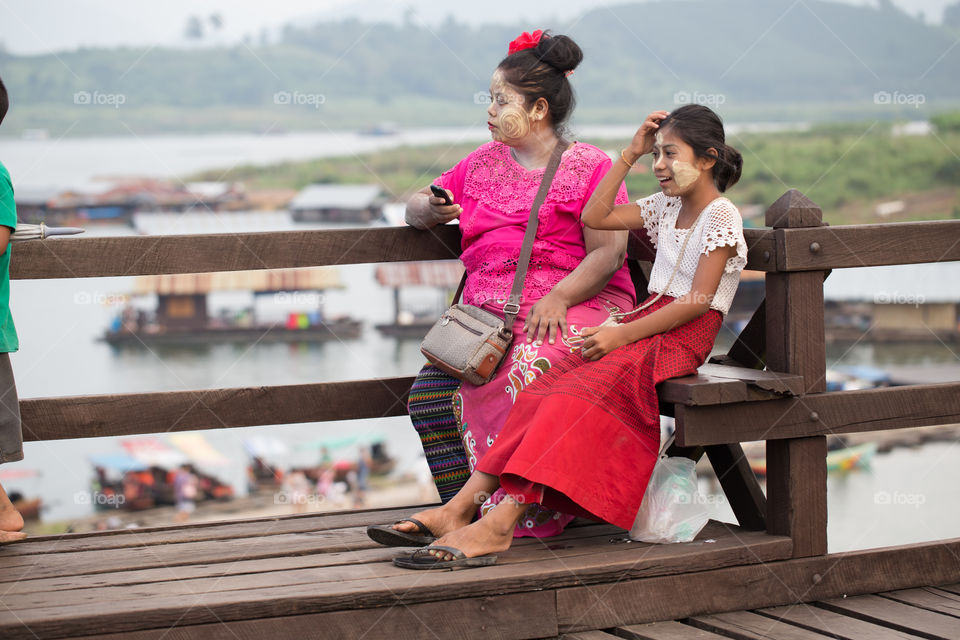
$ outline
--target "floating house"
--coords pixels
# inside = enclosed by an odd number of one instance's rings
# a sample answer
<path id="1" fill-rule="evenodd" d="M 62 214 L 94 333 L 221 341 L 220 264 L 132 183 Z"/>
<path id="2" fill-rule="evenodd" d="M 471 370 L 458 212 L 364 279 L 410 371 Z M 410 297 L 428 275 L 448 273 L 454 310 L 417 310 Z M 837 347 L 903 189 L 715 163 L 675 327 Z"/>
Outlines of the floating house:
<path id="1" fill-rule="evenodd" d="M 48 216 L 50 211 L 57 207 L 56 200 L 61 190 L 53 187 L 17 187 L 14 194 L 17 210 L 17 216 L 20 221 L 32 224 L 38 224 L 42 222 L 50 222 Z"/>
<path id="2" fill-rule="evenodd" d="M 362 322 L 348 317 L 329 318 L 323 311 L 323 291 L 343 287 L 338 270 L 322 267 L 309 268 L 142 276 L 135 278 L 132 297 L 156 296 L 156 306 L 152 314 L 128 304 L 102 338 L 109 343 L 120 345 L 180 344 L 203 344 L 213 342 L 300 342 L 358 338 L 362 331 Z M 218 291 L 251 291 L 254 296 L 254 305 L 227 314 L 211 315 L 207 295 Z M 300 306 L 299 310 L 288 312 L 284 321 L 267 320 L 257 315 L 257 298 L 272 296 L 279 304 Z"/>
<path id="3" fill-rule="evenodd" d="M 960 262 L 936 262 L 936 263 L 843 269 L 833 272 L 824 282 L 828 336 L 836 340 L 859 339 L 868 328 L 867 340 L 884 342 L 901 341 L 960 341 Z"/>
<path id="4" fill-rule="evenodd" d="M 374 185 L 313 184 L 301 190 L 288 206 L 294 220 L 304 222 L 367 223 L 382 219 L 384 200 L 380 186 Z"/>
<path id="5" fill-rule="evenodd" d="M 141 178 L 97 180 L 63 189 L 49 187 L 17 188 L 15 194 L 19 219 L 29 223 L 45 222 L 50 225 L 85 225 L 93 223 L 128 223 L 135 212 L 235 211 L 250 208 L 242 183 L 214 182 L 193 182 L 184 184 L 179 182 Z"/>

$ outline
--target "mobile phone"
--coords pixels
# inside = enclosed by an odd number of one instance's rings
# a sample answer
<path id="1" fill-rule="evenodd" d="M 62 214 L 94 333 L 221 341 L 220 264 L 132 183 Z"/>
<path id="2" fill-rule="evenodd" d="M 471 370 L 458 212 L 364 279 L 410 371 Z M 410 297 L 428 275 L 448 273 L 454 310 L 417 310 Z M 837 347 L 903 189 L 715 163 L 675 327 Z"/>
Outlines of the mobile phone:
<path id="1" fill-rule="evenodd" d="M 433 195 L 444 200 L 444 205 L 452 205 L 453 203 L 449 195 L 446 190 L 434 184 L 430 184 L 430 189 Z"/>

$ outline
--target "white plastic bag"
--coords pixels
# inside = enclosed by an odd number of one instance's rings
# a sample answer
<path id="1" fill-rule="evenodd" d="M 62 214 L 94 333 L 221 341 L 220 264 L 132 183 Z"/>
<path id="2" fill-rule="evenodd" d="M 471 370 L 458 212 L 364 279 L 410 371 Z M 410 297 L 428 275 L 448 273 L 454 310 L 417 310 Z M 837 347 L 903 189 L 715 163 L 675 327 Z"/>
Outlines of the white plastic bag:
<path id="1" fill-rule="evenodd" d="M 641 505 L 629 534 L 630 539 L 652 543 L 664 543 L 687 542 L 693 540 L 705 525 L 708 519 L 706 508 L 698 487 L 694 461 L 684 457 L 669 457 L 661 455 L 652 473 Z"/>

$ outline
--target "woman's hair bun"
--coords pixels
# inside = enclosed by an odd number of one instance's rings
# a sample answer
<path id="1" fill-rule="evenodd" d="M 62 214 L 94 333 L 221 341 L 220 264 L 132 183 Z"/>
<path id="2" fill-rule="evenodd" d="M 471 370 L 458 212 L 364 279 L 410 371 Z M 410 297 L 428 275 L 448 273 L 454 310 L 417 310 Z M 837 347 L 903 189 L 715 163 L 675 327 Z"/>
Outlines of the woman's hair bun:
<path id="1" fill-rule="evenodd" d="M 551 35 L 548 30 L 543 35 L 534 51 L 538 58 L 561 72 L 566 73 L 572 72 L 583 61 L 583 53 L 580 47 L 570 38 L 564 35 Z"/>

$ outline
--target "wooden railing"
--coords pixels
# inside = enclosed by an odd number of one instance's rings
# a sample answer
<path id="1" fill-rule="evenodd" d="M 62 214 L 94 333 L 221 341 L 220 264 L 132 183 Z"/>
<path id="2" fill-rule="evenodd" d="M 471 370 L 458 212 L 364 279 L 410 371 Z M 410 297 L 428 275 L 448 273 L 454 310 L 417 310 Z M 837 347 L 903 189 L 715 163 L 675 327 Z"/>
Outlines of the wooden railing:
<path id="1" fill-rule="evenodd" d="M 960 383 L 826 393 L 823 282 L 831 269 L 838 268 L 960 260 L 960 221 L 825 227 L 820 209 L 797 191 L 790 190 L 766 211 L 766 229 L 747 229 L 748 269 L 766 272 L 766 298 L 721 363 L 802 376 L 804 393 L 796 397 L 700 404 L 676 403 L 676 444 L 690 451 L 706 449 L 714 465 L 742 475 L 734 486 L 744 495 L 730 498 L 740 519 L 752 509 L 770 533 L 792 537 L 795 557 L 826 553 L 826 435 L 960 422 Z M 448 225 L 428 232 L 402 228 L 145 237 L 76 238 L 18 244 L 13 254 L 12 277 L 19 279 L 74 278 L 208 272 L 456 258 L 459 254 L 459 228 Z M 384 417 L 403 415 L 411 376 L 343 382 L 168 392 L 27 399 L 20 402 L 25 437 L 29 441 Z M 765 504 L 754 479 L 735 458 L 736 449 L 719 447 L 754 440 L 767 440 L 767 495 Z M 631 258 L 651 258 L 641 245 L 632 249 Z"/>

